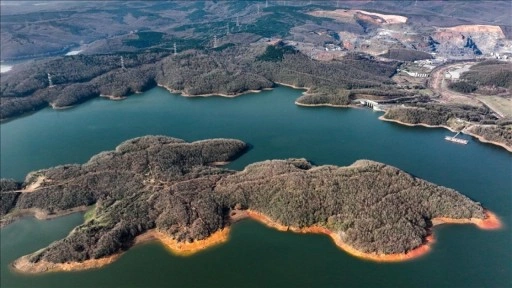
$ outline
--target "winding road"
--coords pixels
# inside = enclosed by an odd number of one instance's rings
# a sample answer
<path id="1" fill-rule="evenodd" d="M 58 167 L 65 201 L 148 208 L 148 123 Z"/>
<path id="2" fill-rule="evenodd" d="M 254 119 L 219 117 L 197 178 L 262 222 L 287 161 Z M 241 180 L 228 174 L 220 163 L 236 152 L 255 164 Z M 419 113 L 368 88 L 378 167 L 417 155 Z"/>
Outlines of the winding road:
<path id="1" fill-rule="evenodd" d="M 506 116 L 495 108 L 497 107 L 492 107 L 492 105 L 485 102 L 477 98 L 477 96 L 484 96 L 486 95 L 470 94 L 465 94 L 456 92 L 452 90 L 448 89 L 447 84 L 449 84 L 445 80 L 445 74 L 449 71 L 457 67 L 468 65 L 475 64 L 475 60 L 470 61 L 460 62 L 445 64 L 437 67 L 431 72 L 430 77 L 428 83 L 428 87 L 439 97 L 434 99 L 434 100 L 444 104 L 464 104 L 476 106 L 480 107 L 482 105 L 487 107 L 491 110 L 497 115 L 502 118 Z"/>

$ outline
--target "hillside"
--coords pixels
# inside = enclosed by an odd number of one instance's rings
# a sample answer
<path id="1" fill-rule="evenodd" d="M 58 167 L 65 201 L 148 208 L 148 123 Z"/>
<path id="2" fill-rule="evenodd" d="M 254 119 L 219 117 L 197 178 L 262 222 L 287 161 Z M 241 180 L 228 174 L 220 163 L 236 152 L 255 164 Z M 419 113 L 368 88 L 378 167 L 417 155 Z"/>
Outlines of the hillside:
<path id="1" fill-rule="evenodd" d="M 477 93 L 481 91 L 489 92 L 488 90 L 503 88 L 510 90 L 512 89 L 512 64 L 504 61 L 488 60 L 490 61 L 484 61 L 470 67 L 469 71 L 462 73 L 460 81 L 471 85 L 477 89 L 481 89 Z M 457 92 L 463 92 L 462 90 Z M 481 94 L 487 94 L 486 92 Z"/>
<path id="2" fill-rule="evenodd" d="M 97 3 L 84 1 L 59 3 L 48 2 L 43 5 L 37 1 L 26 1 L 18 4 L 8 3 L 2 4 L 0 23 L 1 27 L 1 59 L 5 61 L 62 55 L 71 50 L 79 50 L 87 54 L 135 52 L 141 49 L 156 48 L 172 49 L 175 42 L 180 51 L 194 47 L 207 47 L 213 43 L 213 35 L 222 38 L 241 34 L 250 35 L 251 40 L 244 43 L 251 43 L 262 37 L 276 37 L 316 45 L 323 49 L 326 44 L 340 44 L 345 49 L 377 55 L 384 53 L 389 49 L 402 48 L 430 52 L 428 37 L 433 37 L 441 47 L 433 47 L 439 53 L 455 56 L 462 54 L 471 56 L 473 49 L 464 50 L 465 40 L 471 38 L 478 49 L 485 53 L 503 50 L 509 44 L 511 27 L 509 19 L 503 14 L 503 7 L 507 7 L 507 1 L 441 1 L 437 2 L 419 1 L 341 1 L 270 1 L 263 3 L 252 1 L 176 1 L 165 3 L 154 1 L 140 1 Z"/>
<path id="3" fill-rule="evenodd" d="M 189 50 L 176 55 L 161 50 L 130 53 L 68 56 L 47 60 L 43 60 L 17 67 L 1 78 L 1 90 L 0 118 L 5 119 L 48 106 L 56 108 L 78 104 L 89 99 L 103 95 L 119 98 L 150 89 L 158 85 L 188 95 L 219 94 L 233 96 L 251 90 L 259 90 L 273 87 L 275 82 L 279 82 L 297 86 L 324 89 L 328 92 L 336 89 L 378 88 L 393 86 L 390 77 L 395 73 L 397 62 L 384 62 L 358 57 L 350 57 L 338 62 L 327 62 L 315 61 L 292 49 L 288 52 L 280 55 L 276 60 L 267 57 L 269 46 L 266 42 L 250 47 L 234 45 L 222 49 L 200 50 Z M 53 85 L 50 87 L 47 73 L 50 73 Z M 281 51 L 284 47 L 272 48 Z M 125 67 L 121 67 L 121 56 Z"/>

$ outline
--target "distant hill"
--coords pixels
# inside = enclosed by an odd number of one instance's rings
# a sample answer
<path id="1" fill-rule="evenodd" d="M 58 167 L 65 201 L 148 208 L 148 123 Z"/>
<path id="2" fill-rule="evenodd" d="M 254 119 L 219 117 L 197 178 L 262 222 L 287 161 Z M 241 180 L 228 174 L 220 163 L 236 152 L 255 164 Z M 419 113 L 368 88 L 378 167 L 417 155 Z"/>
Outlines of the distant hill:
<path id="1" fill-rule="evenodd" d="M 292 30 L 306 28 L 312 24 L 328 29 L 372 36 L 380 22 L 371 13 L 395 14 L 400 11 L 399 17 L 407 18 L 405 31 L 415 30 L 422 36 L 427 36 L 432 27 L 447 27 L 472 24 L 500 25 L 508 39 L 512 39 L 510 35 L 511 25 L 503 10 L 509 4 L 505 1 L 363 1 L 342 2 L 341 7 L 336 7 L 336 1 L 312 1 L 270 1 L 267 8 L 263 2 L 258 9 L 259 3 L 251 1 L 176 1 L 165 3 L 158 1 L 136 1 L 103 3 L 82 1 L 56 2 L 49 2 L 45 5 L 39 5 L 35 2 L 26 1 L 15 4 L 2 3 L 0 23 L 2 29 L 1 40 L 1 60 L 24 59 L 62 55 L 71 49 L 79 47 L 87 54 L 87 50 L 113 53 L 123 51 L 127 52 L 155 46 L 172 48 L 172 42 L 166 43 L 158 41 L 166 38 L 150 38 L 151 33 L 161 33 L 179 41 L 198 41 L 194 45 L 206 46 L 212 41 L 213 35 L 222 36 L 228 33 L 248 33 L 265 37 L 287 37 L 291 39 L 298 37 L 293 35 Z M 349 25 L 329 18 L 311 16 L 310 12 L 320 10 L 330 11 L 337 9 L 363 9 L 366 14 L 359 14 Z M 136 33 L 145 33 L 142 40 L 132 41 Z M 331 41 L 340 41 L 337 35 Z M 421 47 L 418 39 L 415 47 Z M 315 35 L 302 34 L 310 38 Z"/>

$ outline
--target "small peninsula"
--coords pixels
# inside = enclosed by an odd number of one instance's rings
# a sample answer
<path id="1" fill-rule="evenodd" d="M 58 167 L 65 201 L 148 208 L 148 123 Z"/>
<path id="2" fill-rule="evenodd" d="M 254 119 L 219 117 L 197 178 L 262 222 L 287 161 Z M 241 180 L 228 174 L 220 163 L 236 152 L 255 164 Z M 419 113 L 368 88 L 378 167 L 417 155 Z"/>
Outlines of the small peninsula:
<path id="1" fill-rule="evenodd" d="M 329 235 L 340 248 L 356 256 L 377 261 L 401 261 L 421 255 L 428 251 L 434 225 L 444 223 L 473 223 L 484 229 L 498 228 L 500 223 L 497 217 L 472 200 L 454 190 L 432 184 L 391 166 L 368 160 L 359 160 L 347 167 L 327 165 L 315 166 L 303 159 L 269 160 L 248 165 L 242 172 L 217 167 L 236 158 L 247 150 L 247 143 L 233 139 L 213 139 L 188 143 L 180 139 L 163 136 L 146 136 L 125 141 L 113 151 L 103 152 L 93 157 L 85 164 L 64 165 L 29 173 L 23 183 L 5 179 L 0 180 L 0 212 L 2 227 L 24 215 L 32 214 L 41 219 L 58 216 L 92 207 L 85 217 L 85 222 L 77 227 L 65 238 L 29 255 L 21 257 L 12 264 L 13 269 L 28 273 L 80 270 L 99 267 L 115 261 L 122 253 L 137 243 L 156 239 L 176 253 L 186 255 L 227 240 L 230 226 L 236 221 L 249 217 L 280 230 L 307 233 L 320 233 Z"/>

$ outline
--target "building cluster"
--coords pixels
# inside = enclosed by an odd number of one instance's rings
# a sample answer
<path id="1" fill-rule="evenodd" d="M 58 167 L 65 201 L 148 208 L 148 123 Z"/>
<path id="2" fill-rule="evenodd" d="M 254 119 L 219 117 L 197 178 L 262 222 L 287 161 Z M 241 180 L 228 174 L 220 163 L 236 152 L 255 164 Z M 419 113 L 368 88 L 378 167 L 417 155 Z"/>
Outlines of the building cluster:
<path id="1" fill-rule="evenodd" d="M 405 73 L 410 76 L 415 77 L 421 78 L 425 78 L 429 77 L 429 74 L 428 73 L 414 72 L 410 72 L 406 70 L 399 70 L 401 69 L 397 70 Z"/>
<path id="2" fill-rule="evenodd" d="M 492 52 L 490 53 L 490 57 L 495 59 L 502 60 L 507 60 L 511 59 L 512 55 L 508 54 L 510 53 L 505 53 L 501 54 L 497 52 L 496 53 Z"/>

